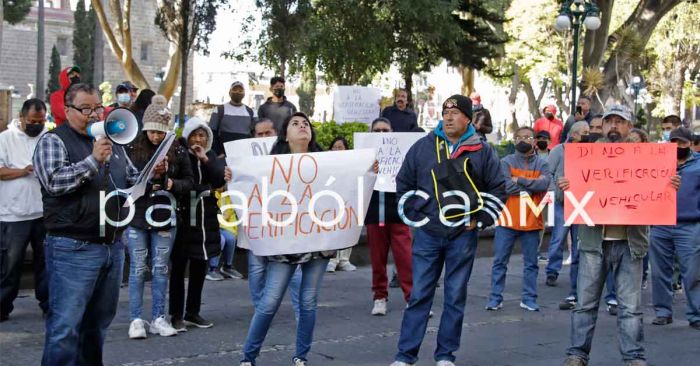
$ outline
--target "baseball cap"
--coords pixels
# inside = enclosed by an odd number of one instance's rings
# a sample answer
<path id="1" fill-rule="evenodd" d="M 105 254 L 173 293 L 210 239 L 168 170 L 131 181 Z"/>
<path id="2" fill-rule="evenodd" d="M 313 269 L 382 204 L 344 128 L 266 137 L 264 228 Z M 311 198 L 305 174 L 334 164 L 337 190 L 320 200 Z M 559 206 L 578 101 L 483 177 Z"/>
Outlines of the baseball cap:
<path id="1" fill-rule="evenodd" d="M 547 131 L 540 131 L 536 133 L 535 138 L 542 138 L 551 139 L 551 136 L 549 132 Z"/>
<path id="2" fill-rule="evenodd" d="M 674 143 L 674 140 L 682 140 L 686 142 L 692 142 L 693 140 L 693 135 L 691 131 L 687 128 L 683 127 L 679 127 L 671 131 L 669 140 Z"/>
<path id="3" fill-rule="evenodd" d="M 618 104 L 614 104 L 607 107 L 604 114 L 602 118 L 605 119 L 612 115 L 616 115 L 627 121 L 632 121 L 631 113 L 628 107 Z"/>
<path id="4" fill-rule="evenodd" d="M 78 65 L 74 65 L 68 70 L 67 74 L 71 74 L 69 73 L 74 72 L 81 73 L 81 69 Z"/>
<path id="5" fill-rule="evenodd" d="M 238 81 L 234 81 L 231 85 L 231 89 L 237 86 L 238 86 L 245 89 L 244 84 L 242 82 Z"/>
<path id="6" fill-rule="evenodd" d="M 135 86 L 132 82 L 128 81 L 124 81 L 119 85 L 121 85 L 125 86 L 128 90 L 132 91 L 136 91 L 140 89 L 139 88 Z"/>

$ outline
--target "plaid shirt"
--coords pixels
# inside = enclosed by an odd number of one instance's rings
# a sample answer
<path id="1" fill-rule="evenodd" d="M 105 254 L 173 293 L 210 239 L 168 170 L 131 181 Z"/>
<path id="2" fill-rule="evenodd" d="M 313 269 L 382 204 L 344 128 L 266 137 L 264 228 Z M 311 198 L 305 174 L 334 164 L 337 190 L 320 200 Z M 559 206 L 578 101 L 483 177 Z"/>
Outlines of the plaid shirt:
<path id="1" fill-rule="evenodd" d="M 71 164 L 63 141 L 56 134 L 48 133 L 39 140 L 33 159 L 33 164 L 35 173 L 44 189 L 52 196 L 57 196 L 69 193 L 75 191 L 87 181 L 93 178 L 98 172 L 101 164 L 91 155 L 77 163 Z M 127 161 L 127 181 L 129 185 L 133 185 L 137 180 L 139 172 L 125 154 Z"/>

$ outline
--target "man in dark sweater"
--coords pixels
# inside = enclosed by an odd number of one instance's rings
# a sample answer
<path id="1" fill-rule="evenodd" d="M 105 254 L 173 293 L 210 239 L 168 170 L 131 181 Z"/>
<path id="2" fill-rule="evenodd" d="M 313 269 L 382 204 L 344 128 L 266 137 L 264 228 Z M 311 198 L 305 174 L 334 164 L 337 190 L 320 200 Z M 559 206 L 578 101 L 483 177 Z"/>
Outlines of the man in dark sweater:
<path id="1" fill-rule="evenodd" d="M 399 89 L 395 94 L 395 101 L 394 105 L 387 107 L 382 111 L 381 116 L 388 119 L 391 123 L 392 132 L 412 132 L 417 126 L 417 115 L 412 109 L 408 108 L 408 95 L 406 89 Z"/>
<path id="2" fill-rule="evenodd" d="M 286 118 L 297 112 L 297 109 L 295 105 L 288 101 L 285 95 L 285 79 L 279 76 L 274 76 L 270 82 L 270 91 L 272 92 L 273 96 L 267 99 L 265 103 L 258 108 L 258 118 L 262 119 L 267 118 L 273 121 L 275 126 L 276 131 L 280 131 L 283 123 Z"/>

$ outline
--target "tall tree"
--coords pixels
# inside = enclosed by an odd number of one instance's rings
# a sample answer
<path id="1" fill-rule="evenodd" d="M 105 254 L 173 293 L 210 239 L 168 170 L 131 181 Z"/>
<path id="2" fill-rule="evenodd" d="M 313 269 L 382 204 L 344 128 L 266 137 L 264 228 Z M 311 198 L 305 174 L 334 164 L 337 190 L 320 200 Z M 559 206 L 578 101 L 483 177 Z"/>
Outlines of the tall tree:
<path id="1" fill-rule="evenodd" d="M 61 62 L 60 55 L 55 45 L 53 45 L 51 55 L 49 66 L 49 77 L 47 89 L 49 94 L 60 89 L 59 77 L 61 69 Z"/>
<path id="2" fill-rule="evenodd" d="M 180 100 L 179 115 L 182 122 L 185 115 L 185 109 L 187 102 L 187 92 L 188 62 L 191 51 L 198 51 L 208 55 L 208 47 L 209 37 L 216 27 L 216 16 L 219 8 L 225 4 L 225 0 L 191 0 L 165 1 L 159 0 L 159 6 L 156 16 L 156 22 L 170 42 L 178 45 L 180 56 Z"/>
<path id="3" fill-rule="evenodd" d="M 93 79 L 95 43 L 95 16 L 92 7 L 89 12 L 85 8 L 85 4 L 84 0 L 78 0 L 74 14 L 73 36 L 72 40 L 73 46 L 73 64 L 81 66 L 81 80 L 89 84 L 93 84 Z"/>
<path id="4" fill-rule="evenodd" d="M 16 24 L 24 20 L 29 12 L 31 8 L 33 1 L 31 0 L 2 0 L 2 4 L 3 10 L 2 18 L 6 21 L 11 24 Z"/>

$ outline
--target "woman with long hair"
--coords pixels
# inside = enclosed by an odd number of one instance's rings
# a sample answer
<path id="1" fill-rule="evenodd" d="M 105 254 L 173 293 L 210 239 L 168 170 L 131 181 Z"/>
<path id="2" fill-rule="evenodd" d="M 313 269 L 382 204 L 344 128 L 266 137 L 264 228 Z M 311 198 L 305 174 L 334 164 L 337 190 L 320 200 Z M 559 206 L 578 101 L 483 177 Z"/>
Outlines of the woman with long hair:
<path id="1" fill-rule="evenodd" d="M 169 276 L 170 258 L 177 230 L 177 221 L 175 215 L 176 207 L 172 207 L 171 198 L 179 197 L 190 191 L 193 185 L 193 173 L 184 148 L 175 142 L 167 152 L 167 169 L 164 174 L 155 175 L 149 192 L 135 201 L 135 213 L 127 232 L 130 263 L 129 284 L 129 302 L 131 323 L 129 329 L 129 337 L 133 339 L 146 338 L 146 323 L 142 319 L 142 311 L 144 284 L 149 266 L 152 273 L 152 319 L 149 332 L 163 336 L 176 336 L 176 331 L 165 318 L 165 307 Z M 172 126 L 172 115 L 166 105 L 166 99 L 160 95 L 153 97 L 153 103 L 145 110 L 143 132 L 137 137 L 130 150 L 130 157 L 135 166 L 141 171 L 148 163 Z M 150 253 L 151 262 L 147 264 Z"/>
<path id="2" fill-rule="evenodd" d="M 297 267 L 301 266 L 301 283 L 299 293 L 299 318 L 297 323 L 296 344 L 296 351 L 293 360 L 293 366 L 306 366 L 306 358 L 311 346 L 316 317 L 317 300 L 321 282 L 329 259 L 335 255 L 335 250 L 327 251 L 271 256 L 267 257 L 267 263 L 264 290 L 255 310 L 244 346 L 244 356 L 240 366 L 250 366 L 254 365 L 272 321 L 278 309 L 287 288 Z M 305 114 L 298 112 L 289 117 L 284 121 L 277 140 L 271 151 L 271 155 L 282 154 L 297 154 L 323 151 L 316 141 L 315 131 L 309 119 Z"/>

